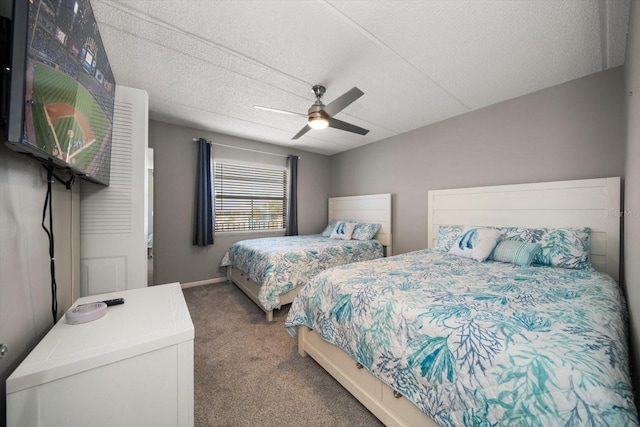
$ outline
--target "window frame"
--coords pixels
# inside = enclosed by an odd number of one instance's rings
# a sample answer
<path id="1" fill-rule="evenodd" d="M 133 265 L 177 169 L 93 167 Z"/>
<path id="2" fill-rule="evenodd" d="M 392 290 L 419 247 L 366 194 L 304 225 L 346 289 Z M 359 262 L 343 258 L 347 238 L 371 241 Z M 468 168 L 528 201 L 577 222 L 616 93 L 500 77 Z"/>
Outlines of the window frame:
<path id="1" fill-rule="evenodd" d="M 222 159 L 213 159 L 213 170 L 214 182 L 212 191 L 214 200 L 214 210 L 215 214 L 214 229 L 214 234 L 223 234 L 227 236 L 256 235 L 256 234 L 265 235 L 282 236 L 286 234 L 288 191 L 289 173 L 287 167 L 277 165 L 261 163 L 245 162 L 236 160 Z M 240 168 L 245 168 L 245 172 L 251 172 L 251 169 L 258 169 L 275 171 L 281 173 L 283 177 L 282 216 L 282 228 L 254 228 L 232 229 L 228 230 L 218 229 L 219 210 L 218 205 L 219 198 L 218 187 L 220 178 L 219 173 L 219 165 Z M 251 178 L 250 173 L 245 176 Z M 247 196 L 253 196 L 249 192 Z"/>

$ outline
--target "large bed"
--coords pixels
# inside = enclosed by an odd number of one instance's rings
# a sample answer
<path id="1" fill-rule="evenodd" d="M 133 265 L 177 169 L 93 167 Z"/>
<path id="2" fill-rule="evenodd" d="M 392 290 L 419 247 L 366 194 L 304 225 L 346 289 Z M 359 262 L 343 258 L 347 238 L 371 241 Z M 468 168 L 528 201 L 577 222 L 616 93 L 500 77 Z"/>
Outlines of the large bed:
<path id="1" fill-rule="evenodd" d="M 228 278 L 252 299 L 266 314 L 267 322 L 273 321 L 273 310 L 292 302 L 299 289 L 318 273 L 330 267 L 392 255 L 391 214 L 391 194 L 376 194 L 370 195 L 338 197 L 328 198 L 328 216 L 329 224 L 345 221 L 361 224 L 381 224 L 373 239 L 357 240 L 350 239 L 344 240 L 318 235 L 278 237 L 243 240 L 233 245 L 222 260 L 221 266 L 226 266 Z"/>
<path id="2" fill-rule="evenodd" d="M 618 285 L 620 188 L 620 178 L 601 179 L 433 191 L 429 193 L 429 249 L 378 260 L 332 268 L 316 276 L 299 293 L 291 307 L 285 325 L 292 334 L 297 332 L 299 354 L 310 355 L 387 425 L 407 426 L 466 425 L 638 425 L 628 369 L 626 306 Z M 501 237 L 531 229 L 590 229 L 587 257 L 593 267 L 567 263 L 567 267 L 515 264 L 489 260 L 482 262 L 447 253 L 441 231 L 452 230 L 459 225 L 471 225 L 500 230 Z M 567 261 L 559 251 L 560 265 Z"/>

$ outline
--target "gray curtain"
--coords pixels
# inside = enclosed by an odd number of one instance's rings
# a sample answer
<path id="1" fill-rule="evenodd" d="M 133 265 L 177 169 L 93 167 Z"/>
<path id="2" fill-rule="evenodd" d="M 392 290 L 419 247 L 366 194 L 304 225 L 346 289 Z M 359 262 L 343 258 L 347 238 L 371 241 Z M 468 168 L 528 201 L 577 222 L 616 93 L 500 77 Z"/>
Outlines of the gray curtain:
<path id="1" fill-rule="evenodd" d="M 294 236 L 298 235 L 297 203 L 297 183 L 298 157 L 292 155 L 287 157 L 287 165 L 289 178 L 288 183 L 288 196 L 286 225 L 286 236 Z"/>
<path id="2" fill-rule="evenodd" d="M 199 146 L 198 154 L 196 196 L 196 207 L 195 230 L 193 245 L 202 246 L 214 245 L 214 233 L 213 231 L 215 216 L 213 193 L 214 177 L 212 173 L 211 150 L 211 144 L 201 137 L 198 142 Z"/>

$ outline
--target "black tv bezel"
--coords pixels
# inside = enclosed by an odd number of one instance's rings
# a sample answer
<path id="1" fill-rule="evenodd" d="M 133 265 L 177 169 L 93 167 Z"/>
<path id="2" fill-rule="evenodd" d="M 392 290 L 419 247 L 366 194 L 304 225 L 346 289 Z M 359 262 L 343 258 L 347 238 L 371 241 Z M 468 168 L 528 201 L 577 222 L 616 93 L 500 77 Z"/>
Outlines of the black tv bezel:
<path id="1" fill-rule="evenodd" d="M 29 2 L 25 0 L 14 0 L 11 27 L 11 53 L 10 78 L 7 116 L 7 128 L 5 144 L 11 149 L 19 153 L 28 155 L 46 165 L 50 165 L 71 175 L 104 186 L 109 186 L 110 177 L 103 181 L 76 168 L 72 165 L 29 142 L 24 136 L 24 126 L 26 94 L 26 70 L 28 58 L 27 45 L 27 35 L 29 23 Z M 114 91 L 117 86 L 114 80 Z M 114 144 L 112 139 L 110 145 Z M 111 169 L 110 158 L 109 169 Z"/>

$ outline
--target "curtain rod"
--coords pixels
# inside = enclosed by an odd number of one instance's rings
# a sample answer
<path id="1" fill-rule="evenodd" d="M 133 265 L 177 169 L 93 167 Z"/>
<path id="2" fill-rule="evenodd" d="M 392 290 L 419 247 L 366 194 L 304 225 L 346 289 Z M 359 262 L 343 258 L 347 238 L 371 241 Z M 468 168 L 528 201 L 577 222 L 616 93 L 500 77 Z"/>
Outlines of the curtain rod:
<path id="1" fill-rule="evenodd" d="M 290 155 L 271 153 L 257 150 L 234 146 L 217 143 L 215 143 L 211 141 L 206 142 L 210 144 L 234 149 L 241 150 L 258 153 L 263 154 L 271 155 L 276 156 L 287 157 Z M 194 143 L 195 142 L 199 141 L 200 138 L 193 138 Z M 302 158 L 298 156 L 296 156 L 300 159 Z"/>

